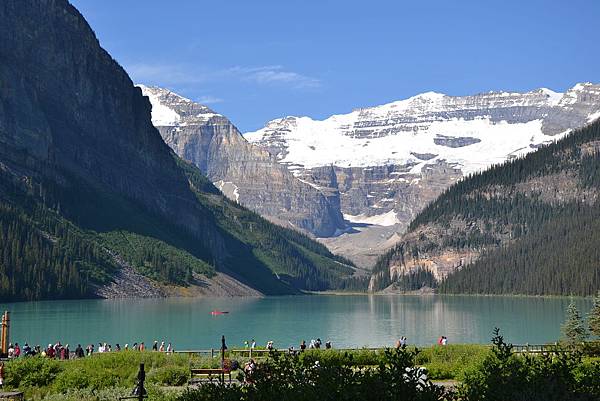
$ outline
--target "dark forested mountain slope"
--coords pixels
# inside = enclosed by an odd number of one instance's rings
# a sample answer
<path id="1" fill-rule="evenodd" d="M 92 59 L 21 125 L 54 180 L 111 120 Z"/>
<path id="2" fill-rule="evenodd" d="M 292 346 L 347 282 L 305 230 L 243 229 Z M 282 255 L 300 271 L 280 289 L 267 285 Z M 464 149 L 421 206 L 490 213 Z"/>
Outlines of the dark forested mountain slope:
<path id="1" fill-rule="evenodd" d="M 413 221 L 408 232 L 392 250 L 379 259 L 369 287 L 375 291 L 387 287 L 403 290 L 415 289 L 423 285 L 439 285 L 439 292 L 462 293 L 593 295 L 600 287 L 600 137 L 600 122 L 597 121 L 557 142 L 524 157 L 471 176 L 453 186 L 423 210 Z"/>
<path id="2" fill-rule="evenodd" d="M 273 226 L 258 216 L 227 200 L 196 168 L 180 160 L 163 141 L 151 122 L 151 106 L 123 69 L 100 46 L 93 32 L 78 11 L 65 0 L 4 0 L 0 5 L 0 298 L 10 300 L 93 296 L 112 282 L 122 269 L 133 269 L 145 279 L 164 285 L 189 286 L 202 277 L 210 278 L 220 270 L 266 294 L 294 293 L 301 289 L 328 289 L 352 273 L 352 269 L 321 246 L 300 234 Z"/>

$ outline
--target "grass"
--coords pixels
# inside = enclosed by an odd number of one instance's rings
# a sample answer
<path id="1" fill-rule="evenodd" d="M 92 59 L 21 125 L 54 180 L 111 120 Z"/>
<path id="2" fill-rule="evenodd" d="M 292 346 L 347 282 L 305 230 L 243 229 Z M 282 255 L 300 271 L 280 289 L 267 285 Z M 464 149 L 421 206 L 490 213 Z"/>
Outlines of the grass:
<path id="1" fill-rule="evenodd" d="M 52 360 L 40 357 L 22 358 L 8 362 L 6 366 L 5 384 L 7 388 L 18 388 L 25 392 L 27 399 L 36 400 L 75 400 L 79 401 L 113 399 L 128 394 L 134 386 L 140 363 L 145 363 L 148 391 L 153 395 L 153 399 L 168 400 L 183 390 L 188 381 L 190 364 L 196 367 L 215 368 L 220 366 L 220 358 L 203 357 L 185 354 L 169 354 L 153 352 L 122 351 L 95 355 L 88 357 L 63 361 Z M 489 347 L 477 345 L 449 345 L 444 347 L 436 346 L 423 349 L 416 358 L 416 364 L 428 367 L 432 380 L 451 379 L 460 379 L 467 369 L 475 369 L 489 351 Z M 319 360 L 321 364 L 341 364 L 360 367 L 369 366 L 377 366 L 382 360 L 383 350 L 360 349 L 351 351 L 329 350 L 308 350 L 301 355 L 302 359 L 313 361 Z M 242 364 L 249 358 L 233 356 Z"/>
<path id="2" fill-rule="evenodd" d="M 417 356 L 416 364 L 424 366 L 428 369 L 430 378 L 434 380 L 444 380 L 449 379 L 458 380 L 462 380 L 465 373 L 479 366 L 490 351 L 490 347 L 482 345 L 468 345 L 455 344 L 444 346 L 434 346 L 423 349 L 421 353 Z"/>

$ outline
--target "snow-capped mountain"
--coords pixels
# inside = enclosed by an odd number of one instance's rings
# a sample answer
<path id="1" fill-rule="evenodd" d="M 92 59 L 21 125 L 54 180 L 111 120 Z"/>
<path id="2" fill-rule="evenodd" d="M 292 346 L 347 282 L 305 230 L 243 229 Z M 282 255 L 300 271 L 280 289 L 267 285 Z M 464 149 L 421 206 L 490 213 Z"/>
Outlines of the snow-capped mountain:
<path id="1" fill-rule="evenodd" d="M 584 83 L 576 85 L 562 94 L 544 88 L 525 93 L 494 92 L 458 97 L 431 92 L 380 106 L 358 109 L 348 114 L 334 115 L 322 121 L 314 120 L 308 117 L 287 117 L 271 121 L 262 129 L 244 134 L 247 140 L 267 150 L 300 179 L 319 184 L 323 167 L 334 166 L 344 217 L 350 222 L 368 224 L 374 227 L 391 226 L 383 233 L 380 228 L 374 238 L 359 237 L 358 243 L 350 241 L 347 234 L 336 240 L 328 240 L 330 246 L 339 251 L 352 253 L 357 247 L 374 248 L 364 253 L 375 254 L 378 247 L 395 231 L 401 231 L 417 212 L 451 184 L 465 175 L 535 150 L 541 145 L 555 140 L 600 117 L 600 85 Z"/>
<path id="2" fill-rule="evenodd" d="M 182 158 L 194 164 L 229 198 L 253 210 L 279 224 L 300 229 L 318 236 L 329 236 L 346 227 L 340 211 L 339 196 L 335 183 L 328 183 L 318 186 L 297 178 L 266 151 L 247 142 L 233 124 L 224 116 L 203 105 L 194 102 L 166 89 L 138 85 L 149 99 L 152 105 L 152 121 L 166 143 Z M 330 177 L 335 175 L 330 167 L 331 172 Z"/>
<path id="3" fill-rule="evenodd" d="M 441 160 L 456 164 L 466 174 L 505 160 L 509 157 L 524 154 L 543 143 L 554 140 L 557 136 L 594 118 L 600 109 L 600 85 L 579 84 L 564 94 L 545 89 L 524 93 L 493 92 L 472 96 L 456 97 L 430 92 L 404 100 L 370 108 L 358 109 L 348 114 L 332 116 L 322 121 L 315 121 L 308 117 L 288 117 L 271 121 L 261 130 L 244 134 L 245 138 L 277 155 L 279 161 L 294 171 L 332 164 L 339 167 L 364 167 L 394 164 L 413 165 L 411 172 L 419 172 L 425 165 L 434 164 Z M 577 114 L 557 123 L 554 117 L 565 109 L 577 109 Z M 545 123 L 546 118 L 554 124 Z"/>

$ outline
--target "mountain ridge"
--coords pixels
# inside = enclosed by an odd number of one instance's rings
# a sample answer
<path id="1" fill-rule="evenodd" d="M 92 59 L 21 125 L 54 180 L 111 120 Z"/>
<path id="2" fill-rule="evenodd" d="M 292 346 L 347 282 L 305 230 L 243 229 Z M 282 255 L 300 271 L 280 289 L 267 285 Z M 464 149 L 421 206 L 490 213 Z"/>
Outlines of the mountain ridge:
<path id="1" fill-rule="evenodd" d="M 197 278 L 211 279 L 222 273 L 264 294 L 294 294 L 306 290 L 328 289 L 352 274 L 353 268 L 304 235 L 275 226 L 236 203 L 228 201 L 198 169 L 180 159 L 163 140 L 151 121 L 151 103 L 133 83 L 123 68 L 103 49 L 82 15 L 67 0 L 7 0 L 0 7 L 0 153 L 0 298 L 7 300 L 90 297 L 102 294 L 98 289 L 114 285 L 118 272 L 131 267 L 147 281 L 181 288 L 207 285 Z"/>
<path id="2" fill-rule="evenodd" d="M 224 116 L 203 105 L 194 102 L 167 89 L 138 85 L 153 103 L 153 123 L 167 144 L 181 157 L 196 165 L 229 198 L 246 206 L 267 218 L 283 226 L 298 229 L 316 236 L 329 236 L 345 227 L 339 208 L 339 193 L 331 188 L 332 184 L 318 185 L 294 177 L 285 167 L 278 164 L 269 152 L 247 142 L 235 126 Z"/>
<path id="3" fill-rule="evenodd" d="M 450 96 L 432 92 L 374 107 L 356 109 L 352 113 L 335 115 L 323 120 L 313 120 L 308 117 L 289 117 L 273 120 L 260 130 L 243 134 L 249 141 L 267 150 L 299 178 L 318 181 L 323 166 L 333 167 L 340 196 L 341 211 L 351 229 L 337 238 L 322 239 L 330 248 L 347 256 L 364 267 L 373 264 L 376 258 L 385 248 L 389 238 L 403 232 L 419 211 L 456 181 L 469 174 L 526 154 L 567 134 L 571 130 L 581 127 L 600 115 L 600 84 L 578 84 L 561 94 L 542 88 L 523 93 L 513 92 L 491 92 L 469 96 Z"/>

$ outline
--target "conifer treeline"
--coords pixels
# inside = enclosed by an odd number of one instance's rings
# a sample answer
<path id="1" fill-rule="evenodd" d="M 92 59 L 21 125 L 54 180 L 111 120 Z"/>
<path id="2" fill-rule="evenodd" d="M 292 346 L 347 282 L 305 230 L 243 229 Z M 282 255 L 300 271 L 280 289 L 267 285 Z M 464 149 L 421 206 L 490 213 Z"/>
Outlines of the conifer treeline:
<path id="1" fill-rule="evenodd" d="M 600 212 L 600 122 L 596 122 L 558 141 L 525 156 L 470 176 L 452 186 L 420 213 L 410 224 L 409 232 L 418 230 L 422 226 L 433 224 L 447 228 L 447 233 L 440 238 L 421 238 L 417 241 L 401 242 L 378 260 L 374 272 L 385 272 L 391 264 L 403 258 L 416 258 L 425 253 L 448 249 L 460 250 L 469 249 L 483 250 L 483 255 L 474 263 L 451 275 L 440 284 L 439 291 L 449 293 L 492 293 L 578 295 L 593 295 L 600 287 L 600 226 L 599 222 Z M 539 195 L 533 190 L 524 189 L 522 184 L 532 179 L 542 179 L 551 174 L 572 182 L 565 182 L 564 188 L 576 188 L 576 193 L 564 194 L 559 190 L 553 195 Z M 389 285 L 389 278 L 382 274 L 382 285 Z M 456 221 L 464 221 L 464 228 L 456 229 Z"/>
<path id="2" fill-rule="evenodd" d="M 262 274 L 273 275 L 263 269 L 268 266 L 280 280 L 294 288 L 313 291 L 340 289 L 356 285 L 350 278 L 353 272 L 353 263 L 346 258 L 333 254 L 322 244 L 297 231 L 288 229 L 271 223 L 258 214 L 212 191 L 197 191 L 197 196 L 202 205 L 213 215 L 223 229 L 228 245 L 229 249 L 236 253 L 238 259 L 246 260 L 245 264 L 229 264 L 225 266 L 227 270 L 237 273 L 246 278 L 250 270 L 254 281 Z M 197 173 L 197 169 L 187 162 L 178 161 L 194 188 L 205 186 L 205 177 Z M 281 290 L 276 288 L 266 288 L 271 292 Z"/>
<path id="3" fill-rule="evenodd" d="M 42 231 L 29 217 L 11 206 L 0 203 L 0 300 L 6 301 L 45 299 L 78 298 L 88 295 L 91 282 L 100 283 L 108 279 L 108 273 L 113 267 L 103 254 L 99 246 L 74 232 L 65 224 L 58 221 L 46 231 Z M 46 221 L 53 221 L 48 215 Z"/>
<path id="4" fill-rule="evenodd" d="M 69 177 L 70 186 L 64 187 L 51 180 L 16 180 L 14 176 L 0 168 L 0 300 L 7 301 L 90 297 L 98 286 L 108 282 L 117 266 L 116 254 L 143 275 L 166 284 L 187 285 L 196 282 L 192 274 L 199 273 L 211 278 L 217 269 L 227 272 L 266 294 L 288 294 L 303 290 L 327 290 L 349 285 L 354 266 L 350 261 L 334 255 L 325 247 L 301 233 L 274 225 L 258 215 L 226 199 L 194 167 L 185 165 L 191 185 L 197 190 L 198 210 L 208 224 L 216 224 L 223 252 L 217 256 L 193 235 L 126 200 L 80 182 L 74 177 Z"/>

